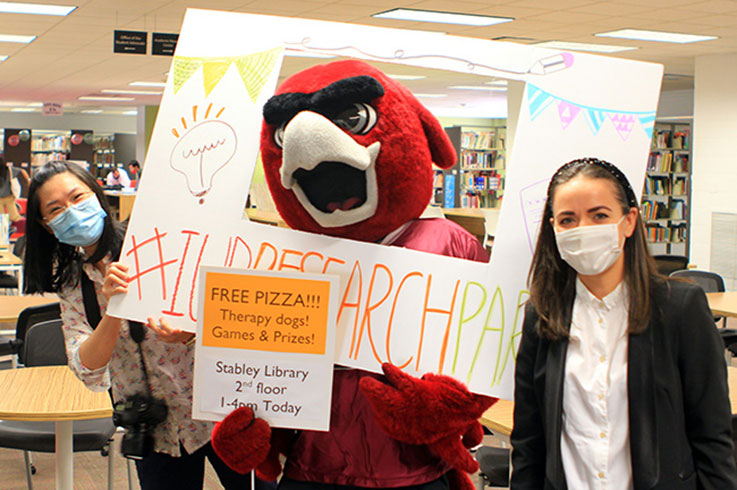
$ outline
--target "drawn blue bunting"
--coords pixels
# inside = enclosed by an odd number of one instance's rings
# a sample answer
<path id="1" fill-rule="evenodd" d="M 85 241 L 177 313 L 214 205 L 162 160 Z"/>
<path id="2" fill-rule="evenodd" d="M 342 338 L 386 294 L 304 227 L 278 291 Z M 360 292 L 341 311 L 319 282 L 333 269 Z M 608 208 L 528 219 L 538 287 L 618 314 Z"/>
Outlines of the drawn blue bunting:
<path id="1" fill-rule="evenodd" d="M 530 117 L 533 121 L 541 114 L 554 102 L 558 101 L 580 109 L 593 133 L 597 134 L 607 119 L 611 122 L 629 120 L 634 116 L 649 139 L 652 135 L 655 119 L 655 111 L 628 111 L 591 107 L 558 97 L 542 90 L 538 86 L 527 83 L 528 102 Z M 571 121 L 561 121 L 564 129 L 568 127 Z M 559 111 L 559 117 L 564 117 L 565 111 Z M 621 135 L 622 128 L 617 128 Z M 625 134 L 622 139 L 627 139 Z"/>

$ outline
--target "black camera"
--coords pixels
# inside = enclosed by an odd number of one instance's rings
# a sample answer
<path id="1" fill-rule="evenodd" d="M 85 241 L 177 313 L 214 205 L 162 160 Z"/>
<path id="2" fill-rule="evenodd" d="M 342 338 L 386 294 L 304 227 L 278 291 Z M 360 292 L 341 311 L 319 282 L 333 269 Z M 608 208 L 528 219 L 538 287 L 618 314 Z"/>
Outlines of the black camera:
<path id="1" fill-rule="evenodd" d="M 114 405 L 113 421 L 116 426 L 122 427 L 126 430 L 121 443 L 121 451 L 124 456 L 131 459 L 141 459 L 150 454 L 153 448 L 153 442 L 152 431 L 155 426 L 166 419 L 168 409 L 164 401 L 145 395 L 135 395 Z"/>

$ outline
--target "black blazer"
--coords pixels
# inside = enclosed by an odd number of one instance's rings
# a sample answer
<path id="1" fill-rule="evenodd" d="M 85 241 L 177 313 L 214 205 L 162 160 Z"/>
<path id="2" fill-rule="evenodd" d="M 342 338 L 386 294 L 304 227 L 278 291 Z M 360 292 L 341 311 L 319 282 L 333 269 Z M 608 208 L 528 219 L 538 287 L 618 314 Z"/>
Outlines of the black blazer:
<path id="1" fill-rule="evenodd" d="M 737 489 L 737 470 L 733 456 L 731 432 L 731 415 L 723 343 L 719 335 L 702 289 L 689 283 L 670 281 L 653 285 L 651 321 L 643 334 L 629 336 L 627 385 L 629 402 L 630 442 L 634 490 L 712 489 L 717 490 Z M 538 316 L 534 308 L 527 305 L 515 373 L 515 396 L 514 429 L 511 435 L 513 471 L 510 490 L 567 489 L 560 447 L 562 423 L 561 418 L 567 340 L 551 341 L 536 334 Z"/>

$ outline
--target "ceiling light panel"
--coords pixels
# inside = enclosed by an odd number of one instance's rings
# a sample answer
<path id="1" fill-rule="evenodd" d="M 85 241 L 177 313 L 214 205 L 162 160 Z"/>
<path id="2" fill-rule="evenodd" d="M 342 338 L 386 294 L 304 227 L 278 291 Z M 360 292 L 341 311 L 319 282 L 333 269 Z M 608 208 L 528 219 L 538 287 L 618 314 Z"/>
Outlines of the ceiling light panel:
<path id="1" fill-rule="evenodd" d="M 494 91 L 499 92 L 508 90 L 503 86 L 494 86 L 490 85 L 480 86 L 474 86 L 460 85 L 458 86 L 448 86 L 449 89 L 465 90 L 488 91 Z"/>
<path id="2" fill-rule="evenodd" d="M 154 96 L 162 95 L 163 92 L 159 91 L 130 90 L 103 89 L 99 92 L 109 94 L 116 94 L 139 95 L 156 95 Z"/>
<path id="3" fill-rule="evenodd" d="M 7 34 L 0 34 L 0 42 L 17 43 L 24 43 L 26 44 L 31 42 L 36 39 L 36 36 L 15 35 Z"/>
<path id="4" fill-rule="evenodd" d="M 599 44 L 582 43 L 559 41 L 546 41 L 548 42 L 535 43 L 534 46 L 555 49 L 575 51 L 581 51 L 603 53 L 613 53 L 638 49 L 637 47 L 631 46 L 623 46 Z"/>
<path id="5" fill-rule="evenodd" d="M 451 24 L 478 26 L 489 26 L 513 21 L 513 18 L 478 15 L 426 10 L 409 9 L 397 8 L 372 15 L 372 17 L 378 18 L 389 19 Z"/>
<path id="6" fill-rule="evenodd" d="M 595 34 L 595 36 L 648 41 L 660 42 L 677 43 L 681 44 L 719 39 L 713 36 L 698 35 L 679 33 L 633 29 L 623 29 L 609 32 Z"/>
<path id="7" fill-rule="evenodd" d="M 130 86 L 145 87 L 158 87 L 163 88 L 167 85 L 166 84 L 165 82 L 153 82 L 139 81 L 135 81 L 129 83 Z"/>
<path id="8" fill-rule="evenodd" d="M 115 97 L 111 96 L 107 97 L 103 96 L 81 96 L 77 99 L 81 100 L 94 101 L 133 101 L 136 99 L 132 97 Z"/>
<path id="9" fill-rule="evenodd" d="M 41 15 L 66 16 L 77 8 L 76 6 L 53 5 L 45 4 L 37 4 L 13 2 L 0 2 L 0 13 L 13 13 L 22 14 Z"/>
<path id="10" fill-rule="evenodd" d="M 410 80 L 419 80 L 424 79 L 427 77 L 423 75 L 409 75 L 391 74 L 387 74 L 387 76 L 393 79 L 398 80 L 402 80 L 406 81 Z"/>

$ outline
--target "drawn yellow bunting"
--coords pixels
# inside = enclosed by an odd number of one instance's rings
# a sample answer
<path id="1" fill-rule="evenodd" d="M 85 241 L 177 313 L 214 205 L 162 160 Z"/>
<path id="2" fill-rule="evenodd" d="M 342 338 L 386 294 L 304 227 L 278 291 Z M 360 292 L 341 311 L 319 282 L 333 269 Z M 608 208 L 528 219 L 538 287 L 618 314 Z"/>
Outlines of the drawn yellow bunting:
<path id="1" fill-rule="evenodd" d="M 202 69 L 205 95 L 208 96 L 224 76 L 231 64 L 235 65 L 247 90 L 252 101 L 257 99 L 271 72 L 283 48 L 276 48 L 269 50 L 244 56 L 224 57 L 185 57 L 177 56 L 174 60 L 174 94 L 178 91 L 192 76 L 201 66 Z"/>

